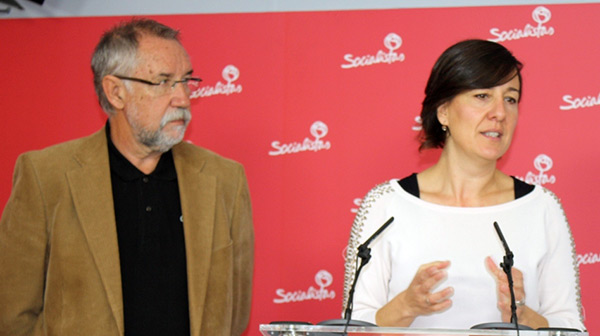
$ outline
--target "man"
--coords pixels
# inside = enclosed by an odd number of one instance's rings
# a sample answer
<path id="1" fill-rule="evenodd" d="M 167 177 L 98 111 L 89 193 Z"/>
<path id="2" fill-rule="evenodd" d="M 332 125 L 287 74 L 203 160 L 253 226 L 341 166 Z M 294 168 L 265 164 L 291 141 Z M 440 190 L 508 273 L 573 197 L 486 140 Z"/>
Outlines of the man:
<path id="1" fill-rule="evenodd" d="M 181 141 L 190 119 L 190 87 L 201 80 L 193 77 L 189 57 L 178 40 L 178 32 L 153 20 L 135 20 L 120 25 L 105 33 L 97 46 L 92 59 L 95 87 L 101 105 L 109 117 L 105 128 L 90 136 L 21 155 L 16 163 L 12 193 L 0 220 L 0 335 L 240 335 L 246 328 L 249 316 L 253 262 L 253 232 L 249 194 L 243 166 L 209 151 Z"/>

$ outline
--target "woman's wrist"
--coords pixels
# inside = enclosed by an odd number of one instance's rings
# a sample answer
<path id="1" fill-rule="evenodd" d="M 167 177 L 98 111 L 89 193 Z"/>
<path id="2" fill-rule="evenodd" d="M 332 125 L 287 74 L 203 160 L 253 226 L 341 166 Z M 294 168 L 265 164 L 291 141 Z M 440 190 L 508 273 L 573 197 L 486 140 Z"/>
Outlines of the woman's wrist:
<path id="1" fill-rule="evenodd" d="M 410 326 L 416 317 L 416 315 L 411 313 L 408 305 L 404 301 L 405 292 L 399 294 L 376 312 L 375 318 L 377 326 L 387 327 L 385 326 L 394 327 L 406 327 Z"/>
<path id="2" fill-rule="evenodd" d="M 526 325 L 534 329 L 536 329 L 549 326 L 547 319 L 532 309 L 527 306 L 521 306 L 522 312 L 519 317 L 519 324 Z"/>

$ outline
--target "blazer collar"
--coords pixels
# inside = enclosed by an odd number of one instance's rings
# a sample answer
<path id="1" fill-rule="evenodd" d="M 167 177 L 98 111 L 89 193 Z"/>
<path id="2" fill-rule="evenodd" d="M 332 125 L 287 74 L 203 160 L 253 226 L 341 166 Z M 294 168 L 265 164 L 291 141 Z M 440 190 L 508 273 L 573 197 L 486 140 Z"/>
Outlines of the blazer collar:
<path id="1" fill-rule="evenodd" d="M 108 151 L 105 128 L 83 139 L 79 150 L 75 153 L 74 158 L 80 166 L 66 173 L 73 198 L 76 213 L 81 223 L 86 238 L 103 283 L 111 309 L 120 333 L 124 333 L 123 305 L 118 243 L 112 193 Z M 173 146 L 173 157 L 177 174 L 184 226 L 186 248 L 190 325 L 192 335 L 200 335 L 200 331 L 210 267 L 216 204 L 217 182 L 215 177 L 201 172 L 206 162 L 191 145 L 183 143 Z"/>
<path id="2" fill-rule="evenodd" d="M 80 222 L 104 286 L 111 309 L 120 333 L 124 334 L 124 319 L 118 243 L 114 211 L 107 144 L 104 127 L 101 130 L 88 137 L 82 139 L 82 143 L 78 151 L 74 154 L 74 158 L 80 166 L 66 173 L 77 216 Z"/>
<path id="3" fill-rule="evenodd" d="M 201 172 L 206 162 L 189 144 L 182 143 L 173 147 L 173 154 L 179 186 L 186 246 L 188 287 L 191 335 L 200 335 L 201 323 L 204 311 L 204 304 L 210 270 L 210 265 L 215 217 L 217 182 L 215 177 Z"/>

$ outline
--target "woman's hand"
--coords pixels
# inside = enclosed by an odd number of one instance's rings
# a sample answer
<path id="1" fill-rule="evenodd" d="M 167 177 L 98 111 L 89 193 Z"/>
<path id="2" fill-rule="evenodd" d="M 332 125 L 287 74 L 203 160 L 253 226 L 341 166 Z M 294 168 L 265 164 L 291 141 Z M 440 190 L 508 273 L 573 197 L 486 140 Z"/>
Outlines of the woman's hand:
<path id="1" fill-rule="evenodd" d="M 514 294 L 517 305 L 517 319 L 519 324 L 526 325 L 535 329 L 542 327 L 548 327 L 548 323 L 546 319 L 535 311 L 528 307 L 525 303 L 526 297 L 524 290 L 523 273 L 513 266 L 512 273 Z M 510 322 L 511 318 L 511 296 L 507 277 L 503 270 L 495 263 L 491 257 L 487 257 L 485 261 L 488 269 L 493 276 L 497 284 L 498 302 L 498 307 L 501 312 L 502 322 Z"/>
<path id="2" fill-rule="evenodd" d="M 432 292 L 447 276 L 446 269 L 450 266 L 450 261 L 438 261 L 422 265 L 418 270 L 411 283 L 407 289 L 395 297 L 383 307 L 376 312 L 376 324 L 380 326 L 401 326 L 406 327 L 410 325 L 418 315 L 427 315 L 444 310 L 450 307 L 452 303 L 450 299 L 454 291 L 452 287 L 448 287 L 436 292 Z"/>

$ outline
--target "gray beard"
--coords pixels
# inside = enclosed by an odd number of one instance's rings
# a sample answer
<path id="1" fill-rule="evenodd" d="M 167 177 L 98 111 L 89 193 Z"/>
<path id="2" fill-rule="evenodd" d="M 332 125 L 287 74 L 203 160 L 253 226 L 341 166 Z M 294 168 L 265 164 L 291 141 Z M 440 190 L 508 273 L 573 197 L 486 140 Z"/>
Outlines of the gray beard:
<path id="1" fill-rule="evenodd" d="M 168 112 L 162 117 L 158 130 L 150 130 L 139 125 L 136 120 L 130 120 L 130 122 L 137 132 L 136 135 L 138 141 L 149 148 L 154 151 L 163 153 L 168 151 L 175 145 L 182 141 L 187 127 L 191 119 L 191 114 L 189 109 L 185 108 L 177 108 Z M 176 136 L 168 136 L 163 130 L 168 123 L 174 120 L 182 119 L 185 121 L 184 125 L 175 127 L 178 131 Z M 137 115 L 136 111 L 133 111 L 133 115 Z"/>

